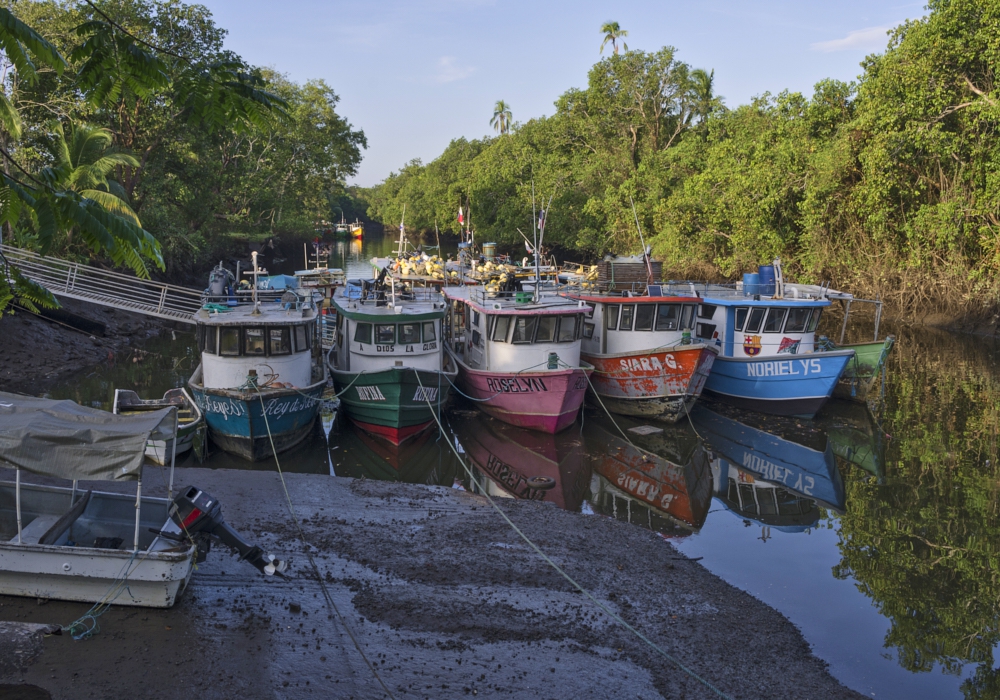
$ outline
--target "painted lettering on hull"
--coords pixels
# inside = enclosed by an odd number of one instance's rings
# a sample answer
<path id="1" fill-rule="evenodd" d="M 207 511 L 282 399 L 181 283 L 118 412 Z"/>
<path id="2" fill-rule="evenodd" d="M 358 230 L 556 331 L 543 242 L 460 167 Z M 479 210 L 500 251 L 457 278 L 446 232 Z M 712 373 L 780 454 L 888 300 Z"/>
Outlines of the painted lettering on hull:
<path id="1" fill-rule="evenodd" d="M 763 377 L 820 374 L 822 370 L 820 359 L 810 359 L 800 360 L 791 360 L 747 363 L 747 376 L 758 378 Z"/>
<path id="2" fill-rule="evenodd" d="M 517 470 L 494 455 L 490 454 L 486 463 L 483 467 L 486 472 L 499 483 L 519 498 L 529 500 L 543 500 L 545 496 L 545 491 L 529 488 L 526 480 Z"/>
<path id="3" fill-rule="evenodd" d="M 438 388 L 424 387 L 417 387 L 413 399 L 414 402 L 435 402 L 438 392 Z"/>
<path id="4" fill-rule="evenodd" d="M 643 371 L 649 372 L 654 371 L 661 372 L 665 366 L 670 369 L 677 369 L 678 366 L 674 356 L 668 353 L 664 357 L 663 362 L 656 355 L 634 358 L 621 358 L 619 361 L 620 368 L 626 372 Z"/>
<path id="5" fill-rule="evenodd" d="M 809 496 L 813 495 L 816 481 L 814 477 L 794 472 L 771 462 L 754 454 L 746 452 L 743 457 L 743 467 L 759 475 L 761 479 L 774 483 L 779 483 L 799 493 Z"/>
<path id="6" fill-rule="evenodd" d="M 358 398 L 363 401 L 384 401 L 386 400 L 379 387 L 377 386 L 358 386 L 356 387 Z"/>
<path id="7" fill-rule="evenodd" d="M 207 395 L 197 403 L 204 413 L 219 416 L 228 421 L 230 416 L 240 418 L 248 414 L 246 405 L 242 402 L 227 398 L 220 398 Z M 264 405 L 264 413 L 269 417 L 279 418 L 291 414 L 311 409 L 314 404 L 310 400 L 297 396 L 290 400 L 286 398 L 273 398 L 266 401 Z"/>
<path id="8" fill-rule="evenodd" d="M 487 388 L 491 391 L 498 393 L 523 393 L 546 392 L 549 390 L 541 378 L 526 378 L 516 377 L 514 378 L 487 378 Z"/>

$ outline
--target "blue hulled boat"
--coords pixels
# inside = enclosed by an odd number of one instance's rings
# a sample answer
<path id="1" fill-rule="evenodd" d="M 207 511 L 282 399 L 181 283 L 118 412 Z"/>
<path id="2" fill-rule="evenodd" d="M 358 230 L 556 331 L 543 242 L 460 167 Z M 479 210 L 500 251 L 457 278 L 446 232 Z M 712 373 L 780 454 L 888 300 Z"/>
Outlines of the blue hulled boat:
<path id="1" fill-rule="evenodd" d="M 310 298 L 300 299 L 293 294 L 284 301 L 246 304 L 232 307 L 209 305 L 195 314 L 201 362 L 187 383 L 206 419 L 211 440 L 224 450 L 252 461 L 261 460 L 294 446 L 305 438 L 314 425 L 327 379 L 317 339 L 317 309 Z"/>
<path id="2" fill-rule="evenodd" d="M 823 309 L 831 305 L 829 294 L 837 294 L 838 298 L 850 296 L 818 286 L 785 284 L 778 273 L 777 282 L 764 294 L 749 285 L 726 285 L 691 283 L 663 285 L 664 290 L 676 294 L 691 294 L 702 298 L 695 327 L 698 338 L 715 340 L 721 349 L 705 385 L 705 391 L 740 407 L 767 413 L 812 418 L 828 400 L 854 354 L 854 349 L 827 350 L 816 345 L 815 334 Z"/>

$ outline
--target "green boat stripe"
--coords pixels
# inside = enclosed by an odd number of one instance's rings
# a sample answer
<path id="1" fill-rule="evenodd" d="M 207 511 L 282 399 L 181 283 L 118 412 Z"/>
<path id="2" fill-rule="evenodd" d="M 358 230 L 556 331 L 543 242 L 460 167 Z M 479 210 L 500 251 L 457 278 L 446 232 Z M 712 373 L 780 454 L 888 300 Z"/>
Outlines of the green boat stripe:
<path id="1" fill-rule="evenodd" d="M 355 311 L 345 309 L 338 304 L 335 304 L 336 312 L 353 321 L 377 323 L 389 323 L 412 322 L 428 321 L 442 319 L 445 314 L 443 309 L 438 312 L 432 312 L 416 314 L 410 313 L 366 313 L 362 311 Z"/>

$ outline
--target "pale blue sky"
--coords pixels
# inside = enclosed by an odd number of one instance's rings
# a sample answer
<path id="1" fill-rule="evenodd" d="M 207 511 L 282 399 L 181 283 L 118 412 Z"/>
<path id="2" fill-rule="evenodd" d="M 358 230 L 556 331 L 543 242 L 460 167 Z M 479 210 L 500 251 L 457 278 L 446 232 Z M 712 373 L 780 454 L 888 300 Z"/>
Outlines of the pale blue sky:
<path id="1" fill-rule="evenodd" d="M 864 55 L 885 50 L 887 29 L 924 13 L 924 4 L 881 0 L 761 0 L 743 2 L 659 0 L 558 2 L 513 0 L 284 0 L 202 0 L 228 34 L 226 45 L 253 64 L 273 67 L 297 81 L 323 77 L 342 98 L 339 111 L 366 133 L 370 144 L 355 182 L 371 186 L 413 158 L 432 161 L 454 137 L 476 138 L 491 133 L 489 122 L 496 99 L 507 100 L 518 122 L 554 112 L 553 101 L 569 87 L 585 87 L 587 71 L 599 59 L 600 25 L 612 19 L 629 31 L 628 47 L 651 51 L 670 44 L 678 49 L 677 58 L 697 67 L 715 70 L 717 91 L 730 107 L 745 103 L 755 95 L 789 89 L 811 94 L 813 84 L 826 77 L 854 80 Z"/>

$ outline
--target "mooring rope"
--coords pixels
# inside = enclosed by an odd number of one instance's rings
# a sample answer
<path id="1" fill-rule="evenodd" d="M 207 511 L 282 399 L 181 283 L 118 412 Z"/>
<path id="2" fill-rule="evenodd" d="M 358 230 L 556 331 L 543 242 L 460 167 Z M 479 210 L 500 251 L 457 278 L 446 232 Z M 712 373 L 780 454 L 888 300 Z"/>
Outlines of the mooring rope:
<path id="1" fill-rule="evenodd" d="M 317 565 L 309 549 L 311 547 L 296 515 L 283 473 L 273 439 L 263 401 L 263 397 L 258 389 L 264 420 L 279 476 L 292 520 L 305 547 L 305 552 L 328 605 L 334 611 L 362 659 L 390 699 L 395 700 L 395 697 L 363 651 L 357 639 L 351 630 L 329 591 Z"/>
<path id="2" fill-rule="evenodd" d="M 489 495 L 485 488 L 480 485 L 473 472 L 460 455 L 454 445 L 452 440 L 448 440 L 449 445 L 463 469 L 482 494 L 513 530 L 552 568 L 610 617 L 634 634 L 640 639 L 691 677 L 701 683 L 721 698 L 732 700 L 729 696 L 675 658 L 623 619 L 595 597 L 542 551 L 506 514 Z M 435 413 L 435 420 L 443 433 L 444 427 Z M 418 375 L 418 384 L 423 388 Z M 426 402 L 431 407 L 430 401 Z"/>

